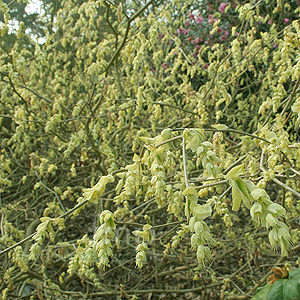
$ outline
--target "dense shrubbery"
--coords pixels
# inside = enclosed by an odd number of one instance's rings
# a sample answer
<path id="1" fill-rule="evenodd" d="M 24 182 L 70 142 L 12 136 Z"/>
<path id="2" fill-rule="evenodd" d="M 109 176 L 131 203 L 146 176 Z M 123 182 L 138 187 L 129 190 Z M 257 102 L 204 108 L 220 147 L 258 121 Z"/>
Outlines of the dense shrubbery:
<path id="1" fill-rule="evenodd" d="M 61 8 L 51 8 L 57 15 L 45 15 L 42 20 L 45 25 L 45 44 L 38 44 L 26 32 L 26 27 L 21 24 L 10 46 L 5 42 L 11 34 L 4 23 L 1 29 L 0 69 L 1 87 L 1 167 L 0 172 L 1 236 L 2 298 L 76 298 L 115 297 L 133 299 L 138 296 L 143 300 L 145 294 L 158 293 L 167 300 L 182 294 L 182 299 L 196 298 L 195 292 L 203 299 L 234 299 L 238 293 L 245 300 L 262 284 L 273 264 L 286 262 L 298 265 L 299 213 L 299 140 L 298 133 L 300 106 L 299 90 L 300 66 L 298 51 L 300 44 L 299 1 L 218 1 L 195 3 L 191 1 L 152 1 L 146 2 L 62 1 Z M 9 9 L 0 1 L 0 9 L 4 14 Z M 273 251 L 278 248 L 283 256 Z"/>

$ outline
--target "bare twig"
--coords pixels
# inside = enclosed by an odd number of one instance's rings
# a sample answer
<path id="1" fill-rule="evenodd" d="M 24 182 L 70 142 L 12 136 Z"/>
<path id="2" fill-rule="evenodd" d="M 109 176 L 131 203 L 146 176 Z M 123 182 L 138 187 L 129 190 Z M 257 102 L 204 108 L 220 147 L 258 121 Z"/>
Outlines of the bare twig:
<path id="1" fill-rule="evenodd" d="M 300 193 L 299 193 L 279 180 L 276 178 L 272 178 L 273 182 L 274 182 L 282 187 L 287 190 L 291 192 L 296 196 L 299 198 L 300 198 Z M 260 169 L 264 172 L 266 172 L 266 170 L 263 166 L 263 158 L 264 154 L 262 151 L 261 155 L 260 164 Z"/>
<path id="2" fill-rule="evenodd" d="M 182 137 L 182 145 L 183 161 L 183 167 L 184 169 L 185 183 L 187 189 L 189 186 L 188 178 L 187 169 L 186 160 L 185 145 L 185 139 L 186 138 Z"/>
<path id="3" fill-rule="evenodd" d="M 64 214 L 66 211 L 66 210 L 60 198 L 55 191 L 51 189 L 45 185 L 40 177 L 36 171 L 34 171 L 39 180 L 44 187 L 49 191 L 54 194 L 60 205 L 62 210 L 63 210 Z"/>

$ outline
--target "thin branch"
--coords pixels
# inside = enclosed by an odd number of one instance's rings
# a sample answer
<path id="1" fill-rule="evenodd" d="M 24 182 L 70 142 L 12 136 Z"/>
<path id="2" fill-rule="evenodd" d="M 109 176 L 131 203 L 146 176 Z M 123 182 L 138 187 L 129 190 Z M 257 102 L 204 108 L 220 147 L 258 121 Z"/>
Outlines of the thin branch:
<path id="1" fill-rule="evenodd" d="M 173 141 L 183 138 L 183 136 L 181 135 L 174 137 L 167 140 L 157 145 L 155 145 L 155 147 L 159 147 Z"/>
<path id="2" fill-rule="evenodd" d="M 300 82 L 300 76 L 299 76 L 297 81 L 290 95 L 290 98 L 284 107 L 284 108 L 281 113 L 281 116 L 285 115 L 284 114 L 287 110 L 291 104 L 295 95 Z M 285 123 L 288 121 L 286 120 L 283 122 Z"/>
<path id="3" fill-rule="evenodd" d="M 218 198 L 220 200 L 230 191 L 232 187 L 231 186 L 227 188 Z"/>
<path id="4" fill-rule="evenodd" d="M 300 198 L 300 193 L 299 193 L 279 180 L 277 178 L 273 178 L 272 181 L 274 182 L 285 189 L 291 192 L 296 196 L 299 198 Z M 266 172 L 266 170 L 263 166 L 263 158 L 264 154 L 262 151 L 260 162 L 260 169 L 264 172 Z"/>
<path id="5" fill-rule="evenodd" d="M 118 56 L 121 51 L 125 45 L 129 32 L 131 24 L 138 16 L 152 4 L 155 0 L 151 0 L 142 7 L 132 16 L 127 20 L 127 24 L 125 33 L 122 41 L 118 48 L 113 55 L 108 64 L 105 71 L 106 77 L 108 76 L 108 73 L 115 60 Z"/>
<path id="6" fill-rule="evenodd" d="M 0 194 L 0 200 L 1 216 L 0 228 L 1 230 L 1 236 L 4 236 L 4 228 L 3 230 L 4 217 L 5 217 L 2 205 L 2 201 L 1 192 Z"/>
<path id="7" fill-rule="evenodd" d="M 28 87 L 24 85 L 19 85 L 20 87 L 25 89 L 29 91 L 41 99 L 42 99 L 49 103 L 54 103 L 54 101 L 50 99 L 45 97 L 37 92 Z"/>
<path id="8" fill-rule="evenodd" d="M 290 168 L 291 172 L 292 171 L 299 176 L 300 176 L 300 172 L 291 167 Z"/>
<path id="9" fill-rule="evenodd" d="M 17 243 L 7 248 L 0 252 L 0 256 L 6 253 L 20 245 L 21 245 L 26 242 L 33 238 L 36 233 L 35 231 L 34 233 L 33 233 Z M 65 218 L 71 214 L 79 208 L 85 205 L 90 201 L 86 200 L 83 200 L 83 201 L 79 203 L 71 209 L 66 212 L 60 216 L 58 217 L 61 218 Z M 111 193 L 112 191 L 113 190 L 109 190 L 101 195 L 101 197 L 103 197 Z"/>
<path id="10" fill-rule="evenodd" d="M 153 101 L 152 103 L 155 104 L 162 106 L 165 106 L 173 108 L 181 111 L 195 115 L 200 117 L 200 115 L 199 114 L 194 112 L 180 107 L 167 103 Z"/>
<path id="11" fill-rule="evenodd" d="M 46 97 L 45 97 L 37 92 L 28 87 L 24 85 L 20 85 L 22 84 L 18 85 L 18 86 L 27 90 L 31 92 L 41 99 L 42 99 L 49 103 L 53 103 L 56 102 L 52 100 Z M 71 113 L 72 113 L 72 110 L 61 104 L 60 104 L 62 108 L 63 108 L 67 111 Z"/>
<path id="12" fill-rule="evenodd" d="M 185 183 L 187 189 L 189 186 L 188 178 L 187 169 L 186 160 L 185 145 L 185 139 L 186 138 L 182 137 L 182 145 L 183 161 L 183 167 L 184 169 Z"/>
<path id="13" fill-rule="evenodd" d="M 222 180 L 220 181 L 207 184 L 200 186 L 195 187 L 195 189 L 202 189 L 218 185 L 223 184 L 228 182 L 228 179 L 224 180 Z"/>
<path id="14" fill-rule="evenodd" d="M 245 132 L 233 129 L 227 128 L 228 129 L 223 129 L 217 130 L 219 129 L 214 129 L 208 128 L 210 129 L 205 129 L 205 131 L 218 132 L 231 132 L 240 134 L 252 137 L 253 138 L 261 140 L 266 142 L 270 144 L 270 141 L 269 141 L 265 139 L 250 133 Z"/>
<path id="15" fill-rule="evenodd" d="M 49 191 L 54 194 L 60 205 L 62 210 L 63 210 L 64 214 L 66 211 L 66 210 L 61 200 L 55 191 L 51 189 L 45 185 L 40 177 L 37 172 L 38 171 L 34 171 L 39 180 L 44 187 Z"/>
<path id="16" fill-rule="evenodd" d="M 225 174 L 231 170 L 232 168 L 236 166 L 241 162 L 247 157 L 248 153 L 247 153 L 241 157 L 236 161 L 229 166 L 225 171 L 224 169 L 224 174 Z"/>

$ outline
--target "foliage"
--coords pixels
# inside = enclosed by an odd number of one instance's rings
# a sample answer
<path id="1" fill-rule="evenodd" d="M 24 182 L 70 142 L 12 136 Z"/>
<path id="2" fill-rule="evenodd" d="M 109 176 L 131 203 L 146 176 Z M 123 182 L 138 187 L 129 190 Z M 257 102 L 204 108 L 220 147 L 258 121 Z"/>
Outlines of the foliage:
<path id="1" fill-rule="evenodd" d="M 290 271 L 287 279 L 278 279 L 270 285 L 267 286 L 263 288 L 253 297 L 250 299 L 253 300 L 265 299 L 269 300 L 298 299 L 300 298 L 300 286 L 299 282 L 300 278 L 300 269 Z"/>
<path id="2" fill-rule="evenodd" d="M 300 163 L 299 141 L 300 101 L 299 95 L 300 65 L 298 50 L 300 44 L 299 1 L 214 1 L 139 1 L 63 1 L 57 6 L 53 0 L 43 18 L 46 41 L 40 45 L 26 33 L 26 25 L 20 24 L 11 48 L 4 45 L 8 37 L 9 7 L 0 0 L 0 10 L 4 17 L 1 25 L 0 76 L 1 167 L 0 174 L 1 234 L 2 298 L 88 298 L 117 296 L 129 299 L 149 293 L 184 293 L 200 291 L 203 299 L 223 299 L 241 292 L 253 294 L 257 286 L 252 271 L 243 279 L 238 269 L 252 264 L 258 269 L 266 257 L 277 258 L 273 250 L 279 248 L 283 257 L 296 262 L 298 258 L 295 253 L 299 234 L 298 226 L 299 204 L 298 180 Z M 181 289 L 167 289 L 158 278 L 177 273 L 175 267 L 193 269 L 194 287 L 192 279 Z M 220 274 L 217 268 L 230 253 L 240 253 L 240 258 L 232 260 L 236 270 Z"/>

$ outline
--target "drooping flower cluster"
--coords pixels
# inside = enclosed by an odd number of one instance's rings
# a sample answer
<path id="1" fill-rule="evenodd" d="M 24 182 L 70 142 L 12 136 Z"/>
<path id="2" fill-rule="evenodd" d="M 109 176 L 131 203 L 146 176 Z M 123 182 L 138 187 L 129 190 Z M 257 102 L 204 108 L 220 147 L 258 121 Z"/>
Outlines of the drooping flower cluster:
<path id="1" fill-rule="evenodd" d="M 192 216 L 189 221 L 189 228 L 191 233 L 193 233 L 191 237 L 191 243 L 192 249 L 197 251 L 197 259 L 199 263 L 203 263 L 207 259 L 211 259 L 211 254 L 209 246 L 213 241 L 213 237 L 211 236 L 209 228 L 204 220 L 210 216 L 211 216 L 212 210 L 209 205 L 202 205 L 198 204 L 198 194 L 194 187 L 189 187 L 184 190 L 183 194 L 186 198 L 186 212 L 188 219 L 191 214 Z"/>
<path id="2" fill-rule="evenodd" d="M 238 210 L 242 202 L 250 210 L 250 214 L 252 218 L 264 227 L 268 229 L 272 228 L 269 233 L 269 240 L 272 247 L 276 249 L 278 244 L 281 249 L 282 255 L 287 255 L 288 250 L 291 242 L 291 237 L 288 226 L 280 220 L 286 216 L 286 209 L 279 204 L 272 201 L 265 190 L 256 186 L 252 181 L 239 178 L 240 175 L 244 174 L 244 169 L 242 164 L 229 171 L 225 178 L 229 179 L 230 184 L 232 187 L 232 192 L 233 210 Z"/>

